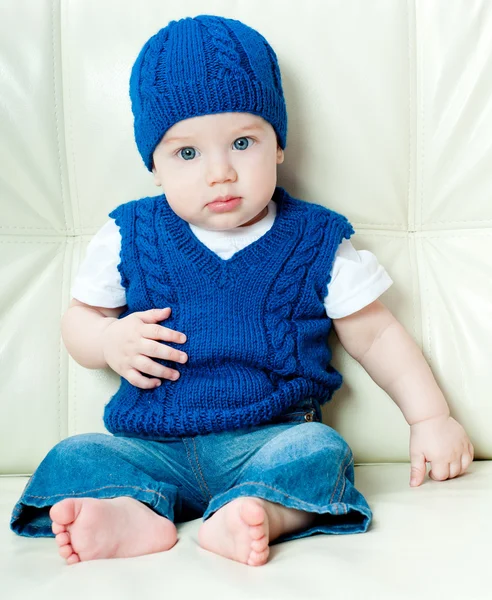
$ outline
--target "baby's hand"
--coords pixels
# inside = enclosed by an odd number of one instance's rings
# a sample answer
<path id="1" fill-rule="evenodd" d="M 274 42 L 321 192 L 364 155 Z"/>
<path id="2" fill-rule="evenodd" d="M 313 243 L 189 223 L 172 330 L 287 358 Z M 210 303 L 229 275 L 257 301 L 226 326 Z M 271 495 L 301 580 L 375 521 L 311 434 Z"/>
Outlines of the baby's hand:
<path id="1" fill-rule="evenodd" d="M 178 371 L 161 365 L 148 357 L 153 357 L 182 363 L 186 362 L 188 358 L 187 354 L 158 342 L 157 340 L 179 343 L 183 343 L 187 340 L 184 334 L 156 324 L 170 317 L 171 311 L 170 307 L 162 309 L 154 309 L 133 313 L 112 323 L 104 330 L 103 339 L 103 352 L 105 360 L 110 367 L 136 387 L 147 389 L 158 387 L 161 383 L 160 379 L 143 377 L 142 372 L 162 379 L 177 380 L 180 375 Z"/>
<path id="2" fill-rule="evenodd" d="M 440 481 L 455 477 L 465 472 L 473 460 L 474 449 L 462 426 L 450 416 L 442 415 L 411 425 L 410 446 L 411 470 L 410 486 L 418 486 L 423 482 L 426 472 L 426 461 L 431 463 L 430 477 Z"/>

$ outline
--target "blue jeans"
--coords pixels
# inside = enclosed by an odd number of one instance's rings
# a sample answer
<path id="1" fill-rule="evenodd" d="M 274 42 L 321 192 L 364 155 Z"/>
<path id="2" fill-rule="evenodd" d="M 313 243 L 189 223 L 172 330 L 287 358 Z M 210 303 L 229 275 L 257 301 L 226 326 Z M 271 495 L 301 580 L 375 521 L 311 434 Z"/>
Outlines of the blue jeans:
<path id="1" fill-rule="evenodd" d="M 321 423 L 321 411 L 317 401 L 310 398 L 269 423 L 237 430 L 190 437 L 149 440 L 104 434 L 82 434 L 65 439 L 50 451 L 29 481 L 12 514 L 11 528 L 16 534 L 32 537 L 54 537 L 48 512 L 51 506 L 66 498 L 92 497 L 101 499 L 128 496 L 142 502 L 158 514 L 178 523 L 200 517 L 205 520 L 227 503 L 239 497 L 248 496 L 257 497 L 295 509 L 316 513 L 318 517 L 309 529 L 284 536 L 275 541 L 283 541 L 319 533 L 343 534 L 365 532 L 369 526 L 372 514 L 363 496 L 355 489 L 352 452 L 341 436 L 330 427 Z"/>

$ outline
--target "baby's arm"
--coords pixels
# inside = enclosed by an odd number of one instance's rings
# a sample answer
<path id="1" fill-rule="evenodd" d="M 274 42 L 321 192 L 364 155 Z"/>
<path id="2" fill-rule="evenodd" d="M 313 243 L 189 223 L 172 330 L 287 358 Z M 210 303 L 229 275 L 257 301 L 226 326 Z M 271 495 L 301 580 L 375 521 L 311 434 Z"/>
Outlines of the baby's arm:
<path id="1" fill-rule="evenodd" d="M 151 310 L 133 313 L 121 319 L 117 319 L 126 307 L 114 308 L 95 307 L 73 299 L 62 319 L 61 327 L 63 340 L 71 356 L 84 367 L 93 369 L 110 367 L 133 385 L 145 389 L 157 387 L 161 382 L 158 378 L 176 380 L 180 372 L 161 365 L 149 357 L 185 363 L 188 357 L 185 353 L 160 343 L 159 340 L 184 344 L 186 337 L 181 333 L 157 324 L 170 317 L 171 308 Z M 153 375 L 154 378 L 143 377 L 142 373 Z"/>
<path id="2" fill-rule="evenodd" d="M 361 310 L 344 318 L 333 320 L 334 328 L 343 346 L 365 369 L 371 377 L 395 402 L 411 427 L 410 449 L 411 465 L 411 485 L 420 485 L 425 477 L 426 461 L 432 463 L 431 477 L 440 480 L 454 477 L 465 471 L 473 459 L 473 447 L 461 425 L 451 417 L 447 403 L 429 367 L 418 346 L 393 315 L 380 301 L 377 300 Z"/>

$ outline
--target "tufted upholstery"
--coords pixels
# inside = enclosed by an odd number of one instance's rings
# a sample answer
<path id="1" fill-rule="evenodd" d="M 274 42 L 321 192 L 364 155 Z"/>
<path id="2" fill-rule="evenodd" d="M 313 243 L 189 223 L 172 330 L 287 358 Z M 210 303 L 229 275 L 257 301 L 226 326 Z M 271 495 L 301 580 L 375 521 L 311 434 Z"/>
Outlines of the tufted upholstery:
<path id="1" fill-rule="evenodd" d="M 488 598 L 485 557 L 492 531 L 488 508 L 492 499 L 492 413 L 490 397 L 492 341 L 492 4 L 486 0 L 310 0 L 303 2 L 196 0 L 164 2 L 157 0 L 7 0 L 0 5 L 0 327 L 0 598 L 113 598 L 153 597 L 160 592 L 172 597 L 231 598 Z M 180 526 L 180 543 L 168 553 L 128 560 L 98 561 L 67 568 L 57 554 L 54 540 L 18 538 L 8 530 L 10 511 L 32 471 L 52 446 L 67 436 L 89 431 L 104 431 L 101 410 L 119 381 L 111 372 L 85 370 L 68 357 L 60 338 L 60 318 L 70 300 L 70 285 L 88 243 L 111 209 L 122 201 L 158 194 L 133 142 L 128 86 L 130 68 L 143 42 L 170 19 L 210 12 L 243 20 L 263 33 L 278 53 L 290 117 L 286 161 L 279 169 L 279 181 L 292 195 L 323 204 L 347 215 L 356 228 L 355 245 L 375 252 L 396 283 L 382 298 L 420 344 L 453 411 L 474 442 L 477 459 L 466 476 L 443 483 L 428 480 L 419 489 L 409 489 L 408 428 L 398 409 L 333 339 L 335 363 L 347 382 L 324 412 L 325 421 L 341 432 L 356 453 L 356 482 L 375 512 L 373 529 L 361 536 L 316 537 L 274 546 L 271 563 L 255 570 L 209 554 L 196 546 L 197 521 Z"/>

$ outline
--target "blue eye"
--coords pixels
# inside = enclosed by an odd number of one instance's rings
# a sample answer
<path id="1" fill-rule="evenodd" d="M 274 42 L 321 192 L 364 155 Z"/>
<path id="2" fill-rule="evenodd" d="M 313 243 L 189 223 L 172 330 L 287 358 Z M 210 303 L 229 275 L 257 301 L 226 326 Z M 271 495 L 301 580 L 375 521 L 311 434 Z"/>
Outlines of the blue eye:
<path id="1" fill-rule="evenodd" d="M 235 149 L 240 150 L 244 150 L 249 147 L 250 143 L 250 138 L 246 137 L 241 137 L 234 141 L 234 145 Z"/>
<path id="2" fill-rule="evenodd" d="M 182 149 L 178 152 L 179 156 L 185 160 L 191 160 L 196 157 L 196 152 L 194 148 L 188 147 Z"/>

